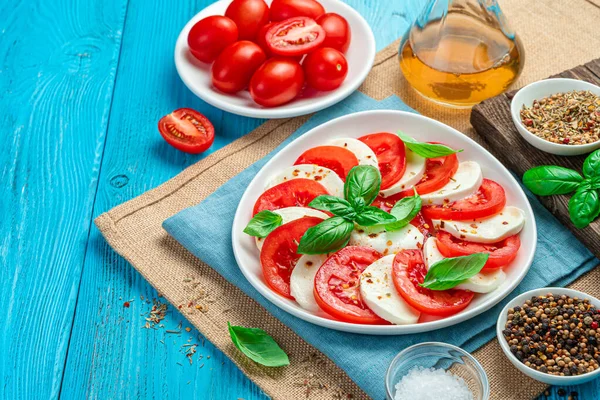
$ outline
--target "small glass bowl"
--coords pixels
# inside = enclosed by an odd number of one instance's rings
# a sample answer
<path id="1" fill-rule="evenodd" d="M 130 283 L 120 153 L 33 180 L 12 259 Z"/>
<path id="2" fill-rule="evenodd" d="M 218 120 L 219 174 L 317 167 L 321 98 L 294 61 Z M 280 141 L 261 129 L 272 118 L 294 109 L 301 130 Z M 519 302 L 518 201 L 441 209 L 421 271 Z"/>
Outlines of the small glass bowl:
<path id="1" fill-rule="evenodd" d="M 485 371 L 476 359 L 468 353 L 460 348 L 449 344 L 438 342 L 426 342 L 411 346 L 400 352 L 392 361 L 387 371 L 385 381 L 387 400 L 394 400 L 396 384 L 414 367 L 434 368 L 448 370 L 455 375 L 464 379 L 476 400 L 489 400 L 489 383 Z"/>

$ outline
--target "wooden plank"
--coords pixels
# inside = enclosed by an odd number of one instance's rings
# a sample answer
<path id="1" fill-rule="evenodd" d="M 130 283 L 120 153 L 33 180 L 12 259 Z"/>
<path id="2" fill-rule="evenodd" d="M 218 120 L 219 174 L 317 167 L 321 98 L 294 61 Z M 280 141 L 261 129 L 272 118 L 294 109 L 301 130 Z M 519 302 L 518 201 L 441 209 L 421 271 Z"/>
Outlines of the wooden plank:
<path id="1" fill-rule="evenodd" d="M 7 0 L 0 2 L 0 149 L 0 208 L 2 215 L 0 222 L 0 307 L 3 317 L 0 339 L 0 395 L 1 399 L 56 398 L 59 394 L 91 220 L 93 205 L 107 126 L 125 11 L 126 0 L 106 0 L 88 8 L 73 0 L 45 2 Z"/>

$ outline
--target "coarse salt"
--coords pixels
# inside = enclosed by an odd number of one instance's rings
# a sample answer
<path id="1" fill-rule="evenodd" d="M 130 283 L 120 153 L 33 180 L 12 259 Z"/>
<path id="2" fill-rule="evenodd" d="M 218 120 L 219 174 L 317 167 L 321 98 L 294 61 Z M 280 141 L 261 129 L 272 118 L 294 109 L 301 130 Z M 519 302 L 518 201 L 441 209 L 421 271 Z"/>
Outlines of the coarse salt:
<path id="1" fill-rule="evenodd" d="M 395 400 L 473 400 L 474 398 L 472 393 L 463 379 L 445 370 L 432 368 L 414 367 L 396 384 Z"/>

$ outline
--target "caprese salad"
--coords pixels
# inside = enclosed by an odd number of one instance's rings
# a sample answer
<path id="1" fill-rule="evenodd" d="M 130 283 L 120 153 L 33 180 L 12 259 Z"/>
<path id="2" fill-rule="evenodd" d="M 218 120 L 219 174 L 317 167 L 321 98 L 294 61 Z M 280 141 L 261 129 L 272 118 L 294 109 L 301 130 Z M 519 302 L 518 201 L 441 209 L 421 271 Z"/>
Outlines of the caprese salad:
<path id="1" fill-rule="evenodd" d="M 484 177 L 478 162 L 458 159 L 460 151 L 439 143 L 420 142 L 401 132 L 397 134 L 382 132 L 354 138 L 335 139 L 307 150 L 289 167 L 275 173 L 254 205 L 251 219 L 243 232 L 255 237 L 265 282 L 277 294 L 296 301 L 302 308 L 314 313 L 347 322 L 362 324 L 412 324 L 457 313 L 466 308 L 475 296 L 495 291 L 507 278 L 504 271 L 515 258 L 520 246 L 519 234 L 525 223 L 524 211 L 506 204 L 505 191 L 500 184 Z"/>

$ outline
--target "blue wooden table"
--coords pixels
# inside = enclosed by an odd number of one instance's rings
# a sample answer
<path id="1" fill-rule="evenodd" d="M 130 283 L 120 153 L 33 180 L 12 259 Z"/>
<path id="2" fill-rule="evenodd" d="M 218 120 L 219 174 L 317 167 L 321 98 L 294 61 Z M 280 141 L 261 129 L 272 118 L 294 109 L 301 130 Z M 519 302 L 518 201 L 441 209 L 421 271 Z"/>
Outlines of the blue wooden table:
<path id="1" fill-rule="evenodd" d="M 189 92 L 177 76 L 172 59 L 175 40 L 181 28 L 193 15 L 213 1 L 71 0 L 5 0 L 0 3 L 0 214 L 0 308 L 3 318 L 0 339 L 0 399 L 53 398 L 137 398 L 266 399 L 265 395 L 222 354 L 198 334 L 172 306 L 160 330 L 142 329 L 153 298 L 161 300 L 152 287 L 107 245 L 92 222 L 97 215 L 166 181 L 191 164 L 252 130 L 263 121 L 227 114 L 204 103 Z M 181 106 L 199 110 L 213 121 L 217 134 L 214 146 L 202 156 L 186 155 L 168 146 L 160 137 L 155 126 L 161 116 Z M 373 26 L 379 50 L 400 36 L 424 1 L 347 0 Z M 592 384 L 577 388 L 567 388 L 567 392 L 578 390 L 580 400 L 600 397 L 599 386 Z M 183 346 L 190 340 L 200 343 L 201 361 L 188 362 Z M 181 330 L 182 334 L 170 334 L 166 330 Z M 550 397 L 560 398 L 554 389 Z"/>

